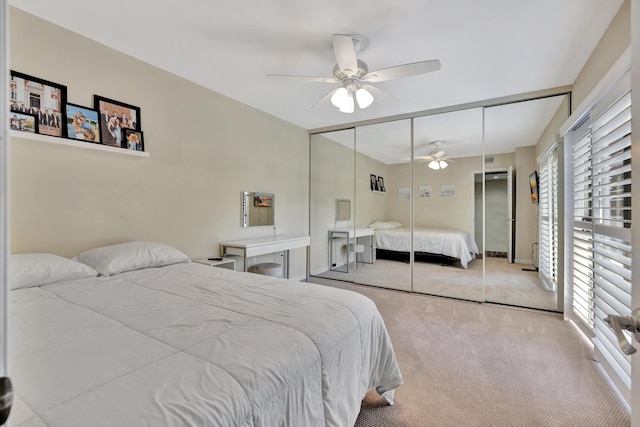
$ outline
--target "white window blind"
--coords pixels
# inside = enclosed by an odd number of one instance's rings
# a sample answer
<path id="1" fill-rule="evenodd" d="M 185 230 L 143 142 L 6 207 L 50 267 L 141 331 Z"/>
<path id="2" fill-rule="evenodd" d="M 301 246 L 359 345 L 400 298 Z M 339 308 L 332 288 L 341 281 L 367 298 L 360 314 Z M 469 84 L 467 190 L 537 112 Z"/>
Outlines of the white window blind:
<path id="1" fill-rule="evenodd" d="M 548 289 L 552 291 L 557 291 L 558 253 L 558 218 L 557 214 L 558 208 L 558 164 L 557 147 L 555 147 L 544 157 L 539 165 L 539 181 L 540 201 L 539 210 L 540 218 L 539 222 L 540 226 L 539 239 L 539 264 L 540 276 Z"/>
<path id="2" fill-rule="evenodd" d="M 573 291 L 572 296 L 574 314 L 590 328 L 593 328 L 593 309 L 592 254 L 593 250 L 592 241 L 591 161 L 591 137 L 587 120 L 572 130 L 570 137 L 574 140 L 572 144 L 572 170 L 573 178 L 572 182 L 573 204 L 573 238 L 572 275 Z"/>
<path id="3" fill-rule="evenodd" d="M 631 311 L 631 109 L 630 74 L 626 73 L 590 110 L 587 131 L 581 126 L 571 131 L 573 168 L 573 311 L 588 327 L 593 329 L 596 357 L 624 394 L 623 387 L 630 390 L 631 358 L 622 353 L 614 333 L 603 319 L 609 315 L 629 315 Z"/>

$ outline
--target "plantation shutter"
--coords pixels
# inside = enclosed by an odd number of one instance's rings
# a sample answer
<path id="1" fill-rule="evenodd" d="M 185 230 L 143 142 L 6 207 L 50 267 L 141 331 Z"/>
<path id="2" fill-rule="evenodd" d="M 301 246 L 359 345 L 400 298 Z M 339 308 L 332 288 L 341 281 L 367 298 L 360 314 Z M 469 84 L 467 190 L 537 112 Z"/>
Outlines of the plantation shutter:
<path id="1" fill-rule="evenodd" d="M 558 206 L 558 166 L 557 147 L 553 147 L 547 156 L 544 157 L 539 166 L 539 181 L 540 199 L 539 212 L 540 218 L 539 222 L 540 226 L 539 239 L 539 267 L 540 275 L 546 287 L 552 291 L 556 291 L 557 287 L 558 255 L 558 218 L 557 214 Z"/>
<path id="2" fill-rule="evenodd" d="M 589 329 L 593 328 L 593 302 L 592 261 L 593 255 L 592 230 L 591 167 L 591 136 L 589 130 L 589 118 L 574 128 L 568 136 L 573 140 L 571 149 L 572 167 L 573 218 L 572 275 L 573 291 L 572 295 L 573 305 L 573 312 Z"/>
<path id="3" fill-rule="evenodd" d="M 623 395 L 629 395 L 631 367 L 630 358 L 622 353 L 615 335 L 604 319 L 609 315 L 628 316 L 631 311 L 631 246 L 631 106 L 630 73 L 627 73 L 591 107 L 586 121 L 578 125 L 567 135 L 571 143 L 573 174 L 573 255 L 572 263 L 573 291 L 573 311 L 593 332 L 596 357 Z"/>
<path id="4" fill-rule="evenodd" d="M 630 357 L 623 354 L 613 331 L 604 320 L 609 314 L 626 316 L 631 314 L 631 106 L 630 73 L 627 73 L 605 97 L 591 109 L 593 207 L 593 261 L 595 346 L 596 356 L 607 370 L 613 370 L 629 390 L 631 385 L 631 368 Z"/>

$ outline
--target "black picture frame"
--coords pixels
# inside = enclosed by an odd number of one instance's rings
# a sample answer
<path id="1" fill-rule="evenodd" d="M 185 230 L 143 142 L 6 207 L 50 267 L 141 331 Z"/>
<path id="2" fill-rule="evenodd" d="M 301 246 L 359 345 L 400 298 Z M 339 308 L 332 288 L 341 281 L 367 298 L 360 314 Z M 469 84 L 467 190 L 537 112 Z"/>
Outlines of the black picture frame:
<path id="1" fill-rule="evenodd" d="M 374 174 L 370 174 L 370 190 L 373 191 L 377 191 L 377 184 L 378 186 L 377 176 Z"/>
<path id="2" fill-rule="evenodd" d="M 141 113 L 140 108 L 123 102 L 111 99 L 98 95 L 94 95 L 94 109 L 98 112 L 100 125 L 100 132 L 102 144 L 116 147 L 127 148 L 123 133 L 118 134 L 114 129 L 119 127 L 122 133 L 125 129 L 129 129 L 141 132 L 141 124 L 140 117 Z M 113 123 L 110 123 L 112 117 L 114 118 Z M 108 115 L 108 119 L 105 113 L 105 109 Z M 126 122 L 126 126 L 122 124 Z"/>
<path id="3" fill-rule="evenodd" d="M 94 109 L 76 104 L 70 103 L 66 103 L 64 113 L 64 124 L 66 128 L 67 138 L 92 143 L 101 144 L 99 124 L 99 117 L 98 112 Z"/>
<path id="4" fill-rule="evenodd" d="M 9 84 L 9 104 L 10 113 L 30 114 L 35 117 L 38 124 L 36 133 L 50 136 L 66 138 L 66 126 L 64 126 L 64 110 L 67 98 L 67 86 L 15 71 L 11 69 Z"/>
<path id="5" fill-rule="evenodd" d="M 17 112 L 10 112 L 9 117 L 9 128 L 13 130 L 30 133 L 38 133 L 38 116 L 34 114 L 23 113 Z"/>
<path id="6" fill-rule="evenodd" d="M 122 148 L 131 150 L 144 152 L 144 147 L 143 132 L 141 131 L 125 128 L 122 131 Z"/>
<path id="7" fill-rule="evenodd" d="M 386 192 L 386 189 L 384 185 L 384 179 L 382 176 L 378 176 L 378 191 L 385 192 Z"/>

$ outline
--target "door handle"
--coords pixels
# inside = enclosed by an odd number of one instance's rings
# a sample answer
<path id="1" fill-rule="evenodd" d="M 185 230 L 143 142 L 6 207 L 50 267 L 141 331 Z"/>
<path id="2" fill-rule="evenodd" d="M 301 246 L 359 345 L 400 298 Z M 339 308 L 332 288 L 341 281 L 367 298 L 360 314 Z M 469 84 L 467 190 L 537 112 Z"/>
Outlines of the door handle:
<path id="1" fill-rule="evenodd" d="M 630 316 L 625 316 L 609 315 L 604 320 L 613 330 L 618 340 L 618 343 L 622 350 L 627 355 L 631 355 L 637 351 L 629 341 L 622 331 L 624 329 L 632 332 L 636 340 L 640 341 L 640 309 L 634 308 Z"/>

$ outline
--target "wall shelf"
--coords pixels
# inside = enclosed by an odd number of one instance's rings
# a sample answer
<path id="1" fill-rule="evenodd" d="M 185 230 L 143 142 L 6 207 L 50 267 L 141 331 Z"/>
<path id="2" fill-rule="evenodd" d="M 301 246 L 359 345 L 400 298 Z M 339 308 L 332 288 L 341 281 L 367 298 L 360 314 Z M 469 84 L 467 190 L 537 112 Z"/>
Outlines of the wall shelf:
<path id="1" fill-rule="evenodd" d="M 9 130 L 9 137 L 12 139 L 18 139 L 56 144 L 62 146 L 99 151 L 142 158 L 148 158 L 151 156 L 149 152 L 136 151 L 93 143 L 83 142 L 83 141 L 38 134 L 31 133 L 13 130 Z"/>

